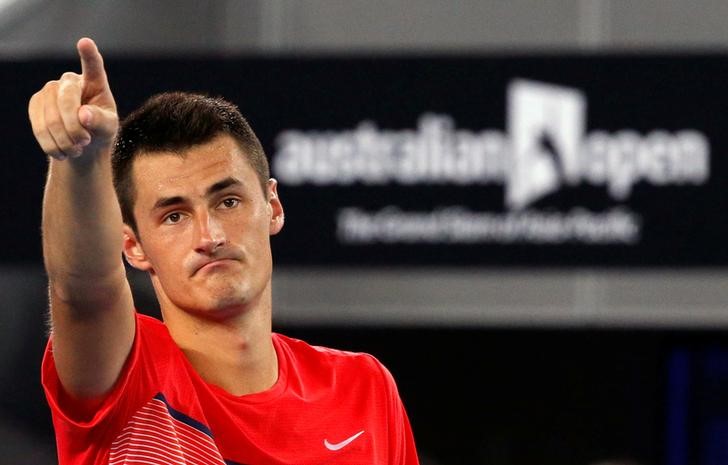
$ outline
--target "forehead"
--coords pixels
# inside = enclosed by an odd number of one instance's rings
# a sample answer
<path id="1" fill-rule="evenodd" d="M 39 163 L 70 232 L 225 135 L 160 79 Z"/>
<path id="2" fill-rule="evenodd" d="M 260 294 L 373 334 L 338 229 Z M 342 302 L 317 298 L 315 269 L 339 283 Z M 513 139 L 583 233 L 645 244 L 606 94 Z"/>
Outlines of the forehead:
<path id="1" fill-rule="evenodd" d="M 242 181 L 244 185 L 258 185 L 257 177 L 244 151 L 230 136 L 221 135 L 206 143 L 194 146 L 181 152 L 154 152 L 141 154 L 133 161 L 132 174 L 138 203 L 153 197 L 172 195 L 192 196 L 201 194 L 212 184 L 223 178 L 234 177 Z"/>

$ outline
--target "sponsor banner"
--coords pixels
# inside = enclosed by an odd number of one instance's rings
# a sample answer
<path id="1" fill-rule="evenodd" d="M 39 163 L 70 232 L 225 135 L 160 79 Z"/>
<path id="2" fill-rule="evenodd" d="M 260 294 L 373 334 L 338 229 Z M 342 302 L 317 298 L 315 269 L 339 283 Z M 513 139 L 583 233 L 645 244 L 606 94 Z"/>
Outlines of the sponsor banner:
<path id="1" fill-rule="evenodd" d="M 111 83 L 123 114 L 152 93 L 169 89 L 200 90 L 222 95 L 236 102 L 255 128 L 268 154 L 287 213 L 284 231 L 274 239 L 274 253 L 278 264 L 331 265 L 622 266 L 717 266 L 728 263 L 723 238 L 728 236 L 726 148 L 725 126 L 728 97 L 721 85 L 728 77 L 728 60 L 721 56 L 553 56 L 532 57 L 348 58 L 185 60 L 108 60 Z M 37 84 L 40 71 L 65 69 L 58 62 L 42 65 L 7 64 L 6 80 L 21 73 Z"/>

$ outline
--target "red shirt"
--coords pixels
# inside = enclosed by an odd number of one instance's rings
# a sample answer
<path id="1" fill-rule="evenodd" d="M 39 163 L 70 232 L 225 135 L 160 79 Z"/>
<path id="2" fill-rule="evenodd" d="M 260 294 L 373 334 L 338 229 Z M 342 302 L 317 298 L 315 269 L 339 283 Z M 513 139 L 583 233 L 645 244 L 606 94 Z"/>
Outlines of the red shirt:
<path id="1" fill-rule="evenodd" d="M 114 388 L 93 415 L 83 415 L 83 406 L 64 395 L 55 368 L 50 340 L 43 362 L 42 380 L 53 417 L 60 465 L 143 464 L 256 465 L 345 463 L 351 465 L 417 465 L 418 461 L 410 426 L 391 374 L 373 356 L 311 346 L 302 341 L 273 333 L 273 341 L 279 364 L 279 375 L 276 384 L 266 391 L 249 395 L 235 396 L 201 379 L 172 339 L 164 324 L 153 318 L 137 314 L 136 336 L 130 356 Z"/>

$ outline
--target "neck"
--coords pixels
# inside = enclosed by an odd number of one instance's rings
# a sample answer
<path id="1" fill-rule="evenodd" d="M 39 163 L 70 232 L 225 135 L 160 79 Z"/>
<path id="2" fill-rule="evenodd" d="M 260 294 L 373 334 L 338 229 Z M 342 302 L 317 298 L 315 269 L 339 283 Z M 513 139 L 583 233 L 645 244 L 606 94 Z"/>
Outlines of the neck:
<path id="1" fill-rule="evenodd" d="M 271 337 L 271 301 L 269 285 L 257 301 L 233 312 L 226 312 L 226 318 L 217 319 L 202 312 L 195 312 L 177 308 L 168 301 L 161 300 L 163 317 L 173 339 L 183 352 L 193 367 L 206 382 L 213 384 L 236 396 L 265 391 L 274 385 L 278 377 L 278 361 Z"/>

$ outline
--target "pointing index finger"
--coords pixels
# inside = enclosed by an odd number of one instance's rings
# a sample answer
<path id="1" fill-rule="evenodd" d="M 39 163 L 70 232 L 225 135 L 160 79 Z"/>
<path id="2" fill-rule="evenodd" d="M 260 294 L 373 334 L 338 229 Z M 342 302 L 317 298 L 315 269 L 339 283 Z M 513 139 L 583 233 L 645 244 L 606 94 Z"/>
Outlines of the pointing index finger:
<path id="1" fill-rule="evenodd" d="M 102 57 L 94 41 L 88 38 L 82 38 L 77 42 L 77 47 L 81 61 L 82 69 L 82 74 L 86 82 L 98 84 L 105 84 L 106 80 L 106 75 Z"/>

